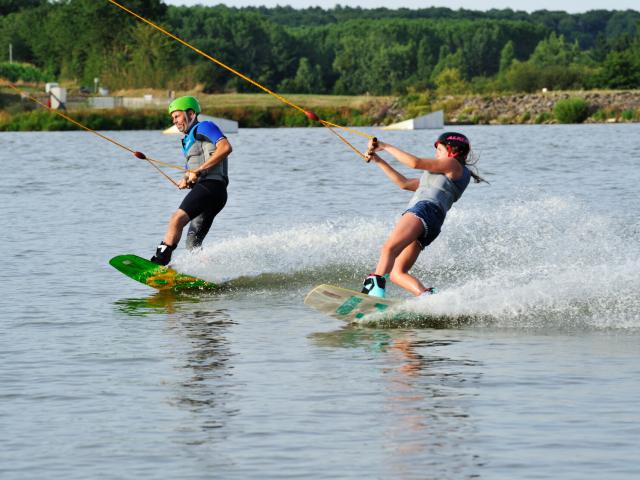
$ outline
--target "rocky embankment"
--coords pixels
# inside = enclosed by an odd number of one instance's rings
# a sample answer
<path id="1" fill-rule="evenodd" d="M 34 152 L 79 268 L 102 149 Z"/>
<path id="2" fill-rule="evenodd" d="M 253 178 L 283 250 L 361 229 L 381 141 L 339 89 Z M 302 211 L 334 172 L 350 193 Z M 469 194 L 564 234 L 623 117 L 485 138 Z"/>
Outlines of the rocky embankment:
<path id="1" fill-rule="evenodd" d="M 558 100 L 570 98 L 582 98 L 588 106 L 590 115 L 586 122 L 613 122 L 640 121 L 640 89 L 632 91 L 589 91 L 549 92 L 533 94 L 523 94 L 504 96 L 457 96 L 445 97 L 438 102 L 445 111 L 447 123 L 456 124 L 512 124 L 535 123 L 555 123 L 554 108 Z"/>

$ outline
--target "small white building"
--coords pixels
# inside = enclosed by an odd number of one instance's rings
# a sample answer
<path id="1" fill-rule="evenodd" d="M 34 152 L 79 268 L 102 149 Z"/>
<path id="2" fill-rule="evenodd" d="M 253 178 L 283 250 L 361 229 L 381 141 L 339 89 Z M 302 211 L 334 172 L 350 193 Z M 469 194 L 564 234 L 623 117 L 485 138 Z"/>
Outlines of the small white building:
<path id="1" fill-rule="evenodd" d="M 384 130 L 409 130 L 432 129 L 442 129 L 444 126 L 444 112 L 440 109 L 439 111 L 433 112 L 426 115 L 393 124 L 383 127 Z"/>
<path id="2" fill-rule="evenodd" d="M 67 98 L 67 92 L 66 88 L 60 87 L 56 85 L 49 88 L 50 100 L 50 107 L 53 109 L 62 109 L 66 108 Z"/>

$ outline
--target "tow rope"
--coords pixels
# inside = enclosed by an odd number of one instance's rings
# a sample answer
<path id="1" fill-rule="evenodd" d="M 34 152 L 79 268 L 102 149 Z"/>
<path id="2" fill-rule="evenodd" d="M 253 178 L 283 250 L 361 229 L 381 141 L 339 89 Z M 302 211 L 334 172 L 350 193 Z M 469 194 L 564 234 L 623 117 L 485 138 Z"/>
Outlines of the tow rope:
<path id="1" fill-rule="evenodd" d="M 107 0 L 112 4 L 130 15 L 147 24 L 167 36 L 187 47 L 212 62 L 234 74 L 257 87 L 280 101 L 304 114 L 310 120 L 318 122 L 328 129 L 363 159 L 367 160 L 367 157 L 363 154 L 345 138 L 334 129 L 338 128 L 375 141 L 375 137 L 344 126 L 339 125 L 320 118 L 312 111 L 304 109 L 283 96 L 276 93 L 252 79 L 192 45 L 184 40 L 137 13 L 125 7 L 114 0 Z"/>

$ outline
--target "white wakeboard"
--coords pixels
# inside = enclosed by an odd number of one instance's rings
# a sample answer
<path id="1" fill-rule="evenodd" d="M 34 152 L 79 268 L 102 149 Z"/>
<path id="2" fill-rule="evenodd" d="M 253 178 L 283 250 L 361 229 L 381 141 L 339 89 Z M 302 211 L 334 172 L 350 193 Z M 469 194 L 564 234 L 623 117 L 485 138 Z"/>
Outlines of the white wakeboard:
<path id="1" fill-rule="evenodd" d="M 401 302 L 397 300 L 366 295 L 356 291 L 326 284 L 315 287 L 308 293 L 304 301 L 305 304 L 321 312 L 333 317 L 350 322 L 360 320 L 368 315 L 382 312 Z"/>

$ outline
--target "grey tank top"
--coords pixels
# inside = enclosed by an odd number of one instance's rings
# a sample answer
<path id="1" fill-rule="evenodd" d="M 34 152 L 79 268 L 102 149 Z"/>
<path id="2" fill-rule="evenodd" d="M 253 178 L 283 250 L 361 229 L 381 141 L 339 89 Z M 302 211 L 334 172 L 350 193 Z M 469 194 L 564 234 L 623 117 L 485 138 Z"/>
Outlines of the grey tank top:
<path id="1" fill-rule="evenodd" d="M 465 166 L 462 177 L 458 180 L 452 181 L 444 174 L 425 171 L 420 179 L 419 185 L 409 203 L 408 208 L 415 206 L 418 202 L 427 201 L 438 205 L 445 215 L 454 203 L 458 200 L 470 182 L 470 171 Z"/>

